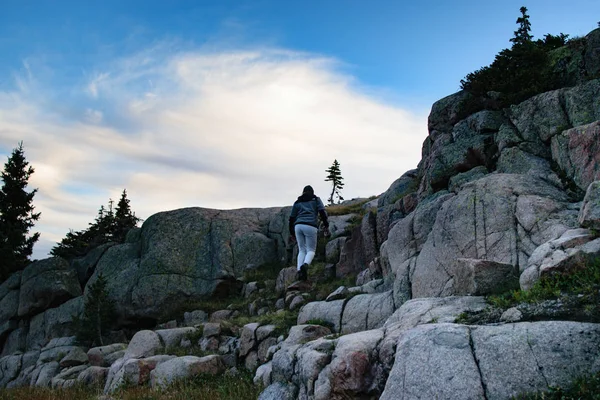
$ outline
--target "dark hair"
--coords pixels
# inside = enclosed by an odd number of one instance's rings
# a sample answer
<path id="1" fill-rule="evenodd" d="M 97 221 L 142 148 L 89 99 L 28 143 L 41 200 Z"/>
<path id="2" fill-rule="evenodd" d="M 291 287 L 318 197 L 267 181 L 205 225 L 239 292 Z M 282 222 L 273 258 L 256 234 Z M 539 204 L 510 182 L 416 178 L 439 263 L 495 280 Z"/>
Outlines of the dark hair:
<path id="1" fill-rule="evenodd" d="M 305 186 L 303 190 L 303 194 L 307 194 L 314 195 L 314 191 L 312 187 L 313 186 L 308 185 L 306 186 Z"/>

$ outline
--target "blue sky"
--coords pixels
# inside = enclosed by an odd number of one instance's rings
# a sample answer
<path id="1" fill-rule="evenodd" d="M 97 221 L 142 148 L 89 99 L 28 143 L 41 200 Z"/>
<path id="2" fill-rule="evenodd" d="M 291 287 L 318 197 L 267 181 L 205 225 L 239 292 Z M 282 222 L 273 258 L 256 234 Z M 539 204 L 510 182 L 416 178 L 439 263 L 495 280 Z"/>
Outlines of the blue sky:
<path id="1" fill-rule="evenodd" d="M 35 203 L 42 216 L 36 228 L 43 234 L 34 256 L 40 257 L 71 228 L 82 229 L 92 220 L 98 207 L 126 187 L 137 215 L 145 218 L 158 211 L 187 206 L 221 208 L 290 205 L 300 188 L 310 182 L 326 198 L 324 171 L 337 157 L 346 181 L 345 198 L 381 194 L 397 176 L 419 163 L 421 144 L 426 135 L 426 117 L 433 102 L 458 90 L 461 77 L 490 62 L 498 51 L 509 46 L 521 5 L 528 6 L 534 37 L 563 32 L 575 37 L 595 29 L 600 18 L 600 2 L 591 0 L 559 1 L 349 1 L 26 1 L 0 0 L 0 155 L 4 158 L 23 139 L 27 157 L 36 169 L 31 184 L 39 189 Z"/>

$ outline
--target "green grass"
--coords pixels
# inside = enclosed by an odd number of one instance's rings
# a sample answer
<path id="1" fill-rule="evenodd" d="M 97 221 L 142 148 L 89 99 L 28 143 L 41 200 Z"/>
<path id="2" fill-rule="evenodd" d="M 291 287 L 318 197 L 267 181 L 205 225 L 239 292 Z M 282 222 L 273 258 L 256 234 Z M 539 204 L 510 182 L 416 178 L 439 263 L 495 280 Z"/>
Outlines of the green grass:
<path id="1" fill-rule="evenodd" d="M 111 398 L 123 400 L 256 400 L 262 388 L 253 385 L 251 373 L 241 371 L 237 376 L 229 376 L 225 374 L 216 376 L 199 376 L 189 380 L 177 382 L 162 390 L 154 390 L 146 386 L 127 388 L 119 391 Z M 79 387 L 67 389 L 55 389 L 26 387 L 28 388 L 8 389 L 0 390 L 0 400 L 66 400 L 97 400 L 98 396 L 102 394 L 102 388 Z"/>
<path id="2" fill-rule="evenodd" d="M 367 211 L 363 209 L 364 204 L 371 200 L 366 199 L 365 200 L 355 204 L 351 205 L 332 205 L 326 207 L 326 211 L 329 216 L 335 216 L 351 214 L 355 213 L 358 214 L 363 214 Z"/>
<path id="3" fill-rule="evenodd" d="M 516 400 L 585 400 L 600 400 L 600 373 L 596 373 L 598 374 L 582 377 L 576 380 L 569 386 L 565 388 L 555 387 L 548 388 L 548 391 L 528 394 L 523 394 L 512 398 Z"/>
<path id="4" fill-rule="evenodd" d="M 250 323 L 257 322 L 261 325 L 275 325 L 276 329 L 275 330 L 276 335 L 287 335 L 291 327 L 297 324 L 297 319 L 299 311 L 282 310 L 280 311 L 267 313 L 260 316 L 253 316 L 241 315 L 229 321 L 222 323 L 225 327 L 229 326 L 234 327 L 234 326 L 241 327 Z"/>
<path id="5" fill-rule="evenodd" d="M 596 258 L 588 261 L 585 268 L 577 270 L 569 274 L 565 274 L 557 273 L 543 278 L 536 282 L 532 288 L 526 291 L 518 290 L 513 291 L 500 295 L 490 296 L 487 298 L 488 302 L 494 306 L 502 308 L 508 308 L 520 303 L 537 303 L 545 300 L 560 298 L 563 294 L 572 293 L 590 297 L 597 296 L 600 285 L 600 258 Z"/>

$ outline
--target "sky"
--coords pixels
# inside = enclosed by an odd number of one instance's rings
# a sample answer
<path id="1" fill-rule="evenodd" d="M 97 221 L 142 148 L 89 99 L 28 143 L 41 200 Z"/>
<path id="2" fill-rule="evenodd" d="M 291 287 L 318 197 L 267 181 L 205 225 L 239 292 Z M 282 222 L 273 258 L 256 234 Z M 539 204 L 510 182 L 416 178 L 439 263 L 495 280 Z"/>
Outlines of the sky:
<path id="1" fill-rule="evenodd" d="M 341 193 L 345 199 L 378 195 L 407 170 L 415 168 L 420 160 L 422 143 L 427 135 L 427 118 L 433 102 L 459 90 L 460 81 L 468 73 L 492 62 L 496 53 L 509 46 L 521 5 L 528 8 L 534 37 L 562 33 L 581 37 L 597 27 L 600 17 L 599 0 L 553 1 L 418 0 L 242 1 L 124 0 L 86 1 L 0 0 L 0 158 L 3 163 L 22 140 L 28 162 L 35 168 L 27 190 L 38 188 L 33 203 L 42 216 L 32 231 L 42 233 L 32 258 L 42 258 L 71 229 L 84 230 L 110 198 L 117 201 L 125 188 L 136 215 L 144 219 L 157 212 L 185 207 L 234 208 L 290 205 L 308 183 L 325 200 L 331 188 L 324 171 L 337 159 L 346 185 Z"/>

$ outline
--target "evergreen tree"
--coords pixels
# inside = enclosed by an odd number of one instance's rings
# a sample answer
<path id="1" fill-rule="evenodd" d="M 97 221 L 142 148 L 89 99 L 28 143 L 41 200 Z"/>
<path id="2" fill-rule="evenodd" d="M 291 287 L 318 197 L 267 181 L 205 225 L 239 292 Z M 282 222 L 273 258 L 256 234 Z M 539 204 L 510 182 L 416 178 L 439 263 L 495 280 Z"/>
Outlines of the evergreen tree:
<path id="1" fill-rule="evenodd" d="M 115 241 L 123 242 L 127 233 L 131 228 L 135 227 L 140 220 L 130 208 L 130 201 L 127 197 L 126 189 L 124 189 L 115 211 L 114 231 Z"/>
<path id="2" fill-rule="evenodd" d="M 334 196 L 337 197 L 338 204 L 344 200 L 340 193 L 340 192 L 344 185 L 343 181 L 343 177 L 341 175 L 340 166 L 336 158 L 333 163 L 331 167 L 326 170 L 327 174 L 325 181 L 329 181 L 332 182 L 332 190 L 328 200 L 329 205 L 334 205 Z"/>
<path id="3" fill-rule="evenodd" d="M 114 301 L 109 297 L 106 280 L 102 274 L 98 274 L 96 281 L 88 286 L 88 292 L 84 304 L 83 314 L 80 316 L 73 316 L 73 324 L 78 342 L 84 345 L 90 346 L 94 345 L 99 346 L 103 346 L 103 339 L 113 325 L 116 314 Z"/>
<path id="4" fill-rule="evenodd" d="M 39 238 L 39 232 L 28 237 L 29 230 L 40 217 L 40 213 L 34 213 L 33 199 L 37 189 L 27 192 L 26 188 L 30 177 L 34 172 L 34 168 L 30 166 L 25 157 L 22 141 L 8 159 L 1 174 L 3 185 L 0 191 L 0 279 L 4 280 L 12 273 L 27 266 L 34 244 Z"/>
<path id="5" fill-rule="evenodd" d="M 53 256 L 58 256 L 69 259 L 83 256 L 90 250 L 100 245 L 110 242 L 124 243 L 126 234 L 129 230 L 137 225 L 141 219 L 136 217 L 129 205 L 130 201 L 127 197 L 125 188 L 115 209 L 114 207 L 114 201 L 109 198 L 108 207 L 101 206 L 94 221 L 90 223 L 88 229 L 81 231 L 75 231 L 71 230 L 50 252 Z"/>
<path id="6" fill-rule="evenodd" d="M 514 32 L 514 37 L 509 40 L 513 43 L 513 46 L 524 45 L 531 43 L 533 37 L 530 33 L 531 29 L 531 24 L 529 21 L 530 16 L 526 14 L 528 9 L 524 6 L 520 8 L 521 16 L 517 19 L 516 23 L 519 24 L 519 28 Z"/>

